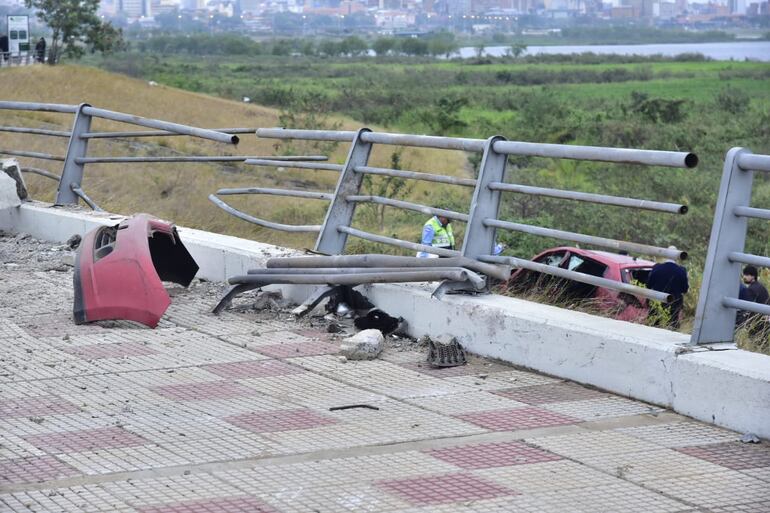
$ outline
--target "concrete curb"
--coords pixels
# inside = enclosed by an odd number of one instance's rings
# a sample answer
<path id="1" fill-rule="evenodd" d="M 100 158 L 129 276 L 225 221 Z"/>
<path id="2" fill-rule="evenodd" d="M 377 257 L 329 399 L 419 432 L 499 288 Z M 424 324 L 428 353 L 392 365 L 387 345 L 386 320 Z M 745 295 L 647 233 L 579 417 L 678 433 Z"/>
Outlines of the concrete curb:
<path id="1" fill-rule="evenodd" d="M 432 288 L 425 285 L 371 285 L 362 289 L 375 304 L 392 315 L 405 317 L 414 336 L 452 334 L 472 353 L 496 358 L 552 375 L 595 386 L 615 393 L 667 407 L 683 414 L 741 432 L 752 432 L 764 438 L 770 438 L 770 356 L 739 350 L 733 347 L 708 348 L 687 346 L 687 335 L 501 296 L 446 296 L 441 301 L 431 298 Z M 296 251 L 248 240 L 180 227 L 180 235 L 201 268 L 198 276 L 215 282 L 263 265 L 267 258 L 292 254 Z M 57 207 L 31 201 L 19 207 L 0 211 L 0 230 L 27 233 L 39 239 L 63 242 L 74 234 L 82 234 L 96 226 L 116 224 L 123 216 Z M 304 299 L 309 287 L 281 287 L 285 295 L 297 301 Z"/>

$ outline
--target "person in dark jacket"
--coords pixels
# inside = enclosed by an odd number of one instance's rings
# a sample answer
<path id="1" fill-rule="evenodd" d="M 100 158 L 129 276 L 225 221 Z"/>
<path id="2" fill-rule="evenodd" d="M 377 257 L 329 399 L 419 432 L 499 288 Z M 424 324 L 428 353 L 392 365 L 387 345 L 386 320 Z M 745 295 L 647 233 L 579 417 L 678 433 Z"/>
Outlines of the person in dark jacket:
<path id="1" fill-rule="evenodd" d="M 758 279 L 758 269 L 754 266 L 748 265 L 743 268 L 742 277 L 744 285 L 740 286 L 739 299 L 762 304 L 768 304 L 770 301 L 770 296 L 765 286 L 760 283 Z M 755 315 L 748 311 L 740 310 L 736 320 L 736 325 L 740 327 L 750 319 L 755 318 Z M 758 322 L 752 323 L 751 332 L 755 335 L 765 328 L 766 321 L 756 317 Z"/>
<path id="2" fill-rule="evenodd" d="M 35 46 L 35 57 L 36 61 L 42 63 L 45 61 L 46 43 L 45 39 L 42 36 L 38 41 Z"/>
<path id="3" fill-rule="evenodd" d="M 683 306 L 683 296 L 689 289 L 689 285 L 687 271 L 684 267 L 671 260 L 655 264 L 652 269 L 648 277 L 646 284 L 647 288 L 669 294 L 672 298 L 672 302 L 660 305 L 666 313 L 666 319 L 662 319 L 657 315 L 652 315 L 651 317 L 655 325 L 678 329 L 680 324 L 681 311 Z M 677 249 L 673 246 L 668 249 Z"/>

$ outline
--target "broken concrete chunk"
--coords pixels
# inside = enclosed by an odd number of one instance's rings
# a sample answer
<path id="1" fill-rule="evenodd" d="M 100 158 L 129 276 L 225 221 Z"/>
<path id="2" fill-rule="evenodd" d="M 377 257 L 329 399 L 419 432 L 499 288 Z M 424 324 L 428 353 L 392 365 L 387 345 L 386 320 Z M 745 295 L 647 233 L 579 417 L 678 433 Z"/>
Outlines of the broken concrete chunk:
<path id="1" fill-rule="evenodd" d="M 16 159 L 6 159 L 2 161 L 2 171 L 15 182 L 16 194 L 20 200 L 26 200 L 28 197 L 28 193 L 21 170 L 21 167 Z"/>
<path id="2" fill-rule="evenodd" d="M 17 207 L 21 205 L 21 200 L 18 195 L 16 181 L 5 173 L 0 173 L 0 209 L 5 209 Z"/>
<path id="3" fill-rule="evenodd" d="M 760 443 L 760 439 L 759 438 L 756 434 L 752 433 L 746 433 L 744 434 L 743 434 L 740 440 L 743 443 L 747 443 L 756 444 Z"/>
<path id="4" fill-rule="evenodd" d="M 346 357 L 349 360 L 370 360 L 375 358 L 382 352 L 384 345 L 384 336 L 379 330 L 369 329 L 360 332 L 354 336 L 344 339 L 340 348 L 339 354 Z"/>

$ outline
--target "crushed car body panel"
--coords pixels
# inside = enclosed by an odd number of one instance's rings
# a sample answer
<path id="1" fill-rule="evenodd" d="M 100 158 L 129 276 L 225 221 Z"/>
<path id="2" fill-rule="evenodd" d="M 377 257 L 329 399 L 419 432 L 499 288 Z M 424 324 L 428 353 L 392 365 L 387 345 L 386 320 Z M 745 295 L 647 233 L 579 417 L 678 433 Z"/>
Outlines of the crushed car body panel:
<path id="1" fill-rule="evenodd" d="M 170 304 L 170 299 L 162 281 L 170 281 L 188 287 L 198 270 L 198 266 L 180 240 L 175 225 L 140 213 L 114 226 L 100 227 L 86 234 L 78 250 L 75 267 L 74 282 L 75 293 L 74 316 L 76 324 L 101 320 L 132 320 L 154 328 Z"/>

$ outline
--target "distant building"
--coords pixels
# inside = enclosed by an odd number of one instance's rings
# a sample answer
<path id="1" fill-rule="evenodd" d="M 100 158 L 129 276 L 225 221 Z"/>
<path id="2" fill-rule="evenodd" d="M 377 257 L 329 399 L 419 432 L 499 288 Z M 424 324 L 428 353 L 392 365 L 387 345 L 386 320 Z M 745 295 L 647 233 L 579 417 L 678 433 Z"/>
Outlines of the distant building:
<path id="1" fill-rule="evenodd" d="M 122 14 L 129 18 L 151 17 L 152 15 L 151 0 L 117 0 L 117 13 Z"/>

